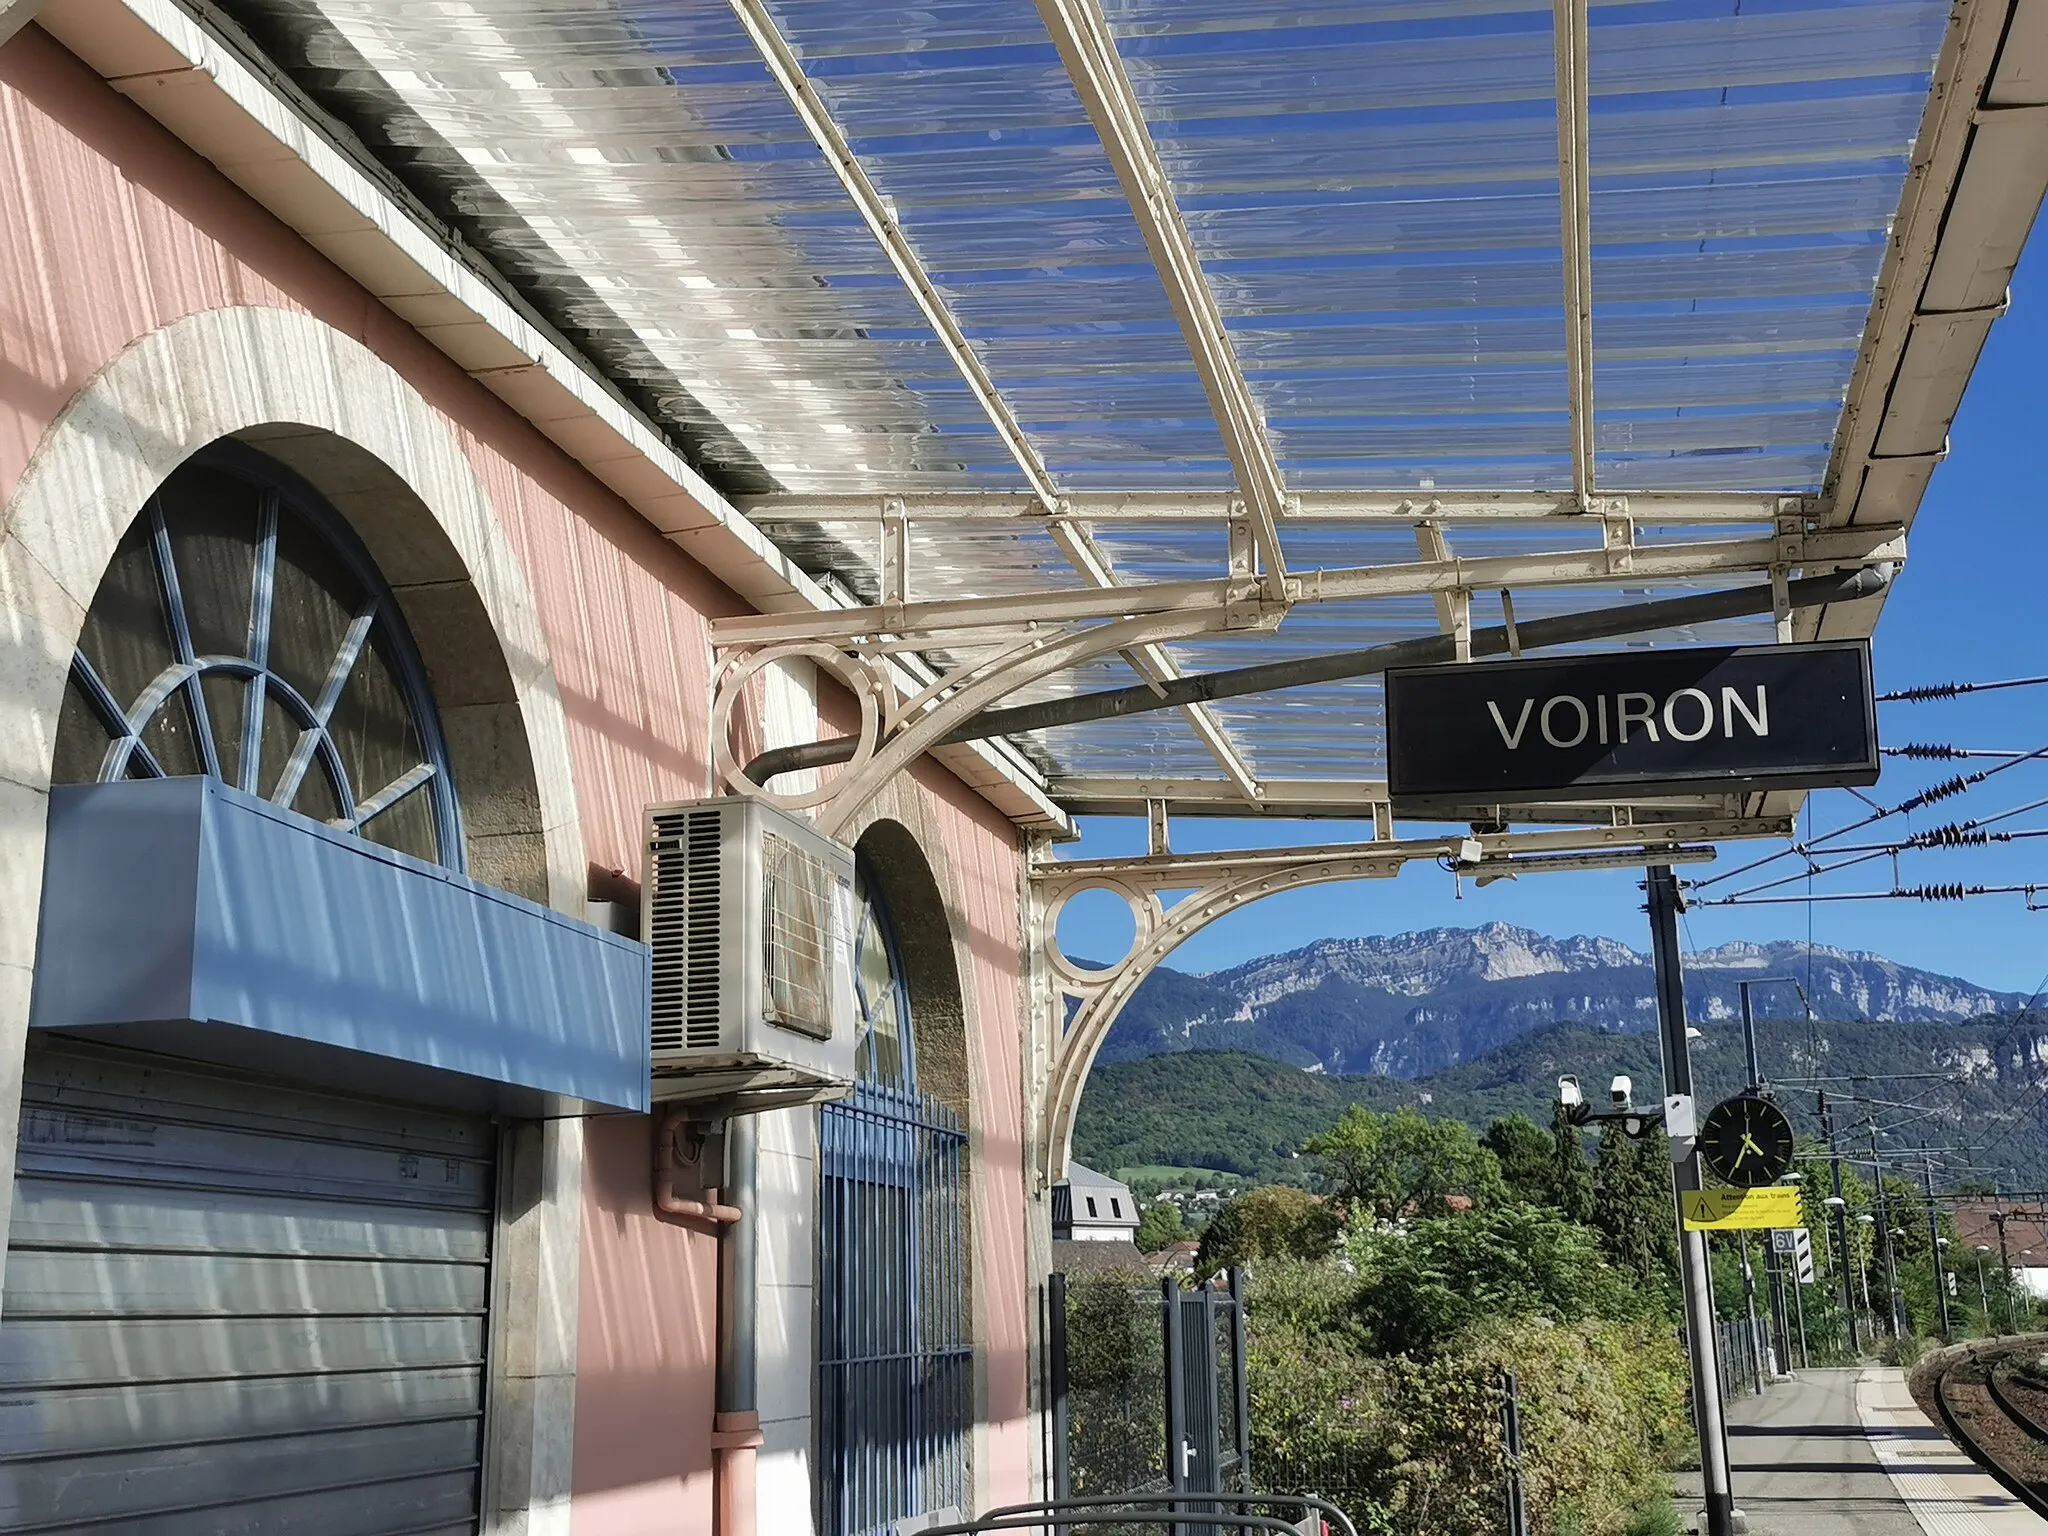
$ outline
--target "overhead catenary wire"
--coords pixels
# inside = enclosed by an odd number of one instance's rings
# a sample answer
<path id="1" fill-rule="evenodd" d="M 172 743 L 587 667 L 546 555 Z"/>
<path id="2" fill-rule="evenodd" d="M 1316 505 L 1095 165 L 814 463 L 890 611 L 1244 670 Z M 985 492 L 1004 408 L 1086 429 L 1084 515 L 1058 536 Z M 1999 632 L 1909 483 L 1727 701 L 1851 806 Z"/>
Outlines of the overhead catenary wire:
<path id="1" fill-rule="evenodd" d="M 1873 891 L 1811 894 L 1781 897 L 1759 896 L 1733 896 L 1703 900 L 1695 904 L 1703 906 L 1821 903 L 1889 899 L 1915 899 L 1923 901 L 1961 900 L 1978 896 L 2021 894 L 2031 900 L 2048 888 L 2040 884 L 2010 885 L 1975 885 L 1959 883 L 1937 883 Z"/>
<path id="2" fill-rule="evenodd" d="M 1984 682 L 1954 682 L 1925 685 L 1876 695 L 1877 702 L 1930 702 L 1950 699 L 1966 694 L 2048 684 L 2048 675 Z"/>
<path id="3" fill-rule="evenodd" d="M 2014 749 L 1995 749 L 1963 748 L 1937 743 L 1908 743 L 1897 746 L 1880 748 L 1880 756 L 1934 761 L 1984 758 L 1999 759 L 2013 759 L 2028 756 L 2026 752 Z"/>
<path id="4" fill-rule="evenodd" d="M 1785 851 L 1806 858 L 1808 867 L 1794 873 L 1731 892 L 1732 899 L 1752 896 L 1806 878 L 1833 873 L 1881 858 L 1913 851 L 1990 845 L 2048 834 L 2048 829 L 1998 833 L 1991 830 L 1997 823 L 2048 806 L 2046 796 L 1991 816 L 1946 824 L 1891 843 L 1841 846 L 1822 850 L 1828 856 L 1851 855 L 1822 866 L 1810 854 L 1810 844 L 1795 844 Z M 1731 898 L 1718 898 L 1700 903 L 1709 906 Z"/>
<path id="5" fill-rule="evenodd" d="M 1804 844 L 1791 844 L 1731 870 L 1691 883 L 1691 890 L 1702 890 L 1758 869 L 1798 852 L 1803 853 L 1892 816 L 1906 814 L 1960 794 L 2024 763 L 2048 758 L 2048 744 L 1992 767 L 1954 777 L 1920 792 L 1891 807 L 1879 807 L 1870 814 L 1821 834 L 1809 837 Z"/>

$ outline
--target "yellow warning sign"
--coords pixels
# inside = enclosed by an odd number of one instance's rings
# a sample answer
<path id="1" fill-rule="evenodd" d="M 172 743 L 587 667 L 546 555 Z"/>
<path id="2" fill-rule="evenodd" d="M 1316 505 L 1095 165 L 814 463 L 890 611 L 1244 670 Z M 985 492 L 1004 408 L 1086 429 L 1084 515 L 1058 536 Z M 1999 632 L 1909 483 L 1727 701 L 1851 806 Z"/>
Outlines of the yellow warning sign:
<path id="1" fill-rule="evenodd" d="M 1681 1193 L 1680 1199 L 1686 1229 L 1712 1230 L 1796 1228 L 1804 1225 L 1800 1192 L 1796 1187 L 1775 1186 L 1750 1189 L 1715 1189 Z"/>

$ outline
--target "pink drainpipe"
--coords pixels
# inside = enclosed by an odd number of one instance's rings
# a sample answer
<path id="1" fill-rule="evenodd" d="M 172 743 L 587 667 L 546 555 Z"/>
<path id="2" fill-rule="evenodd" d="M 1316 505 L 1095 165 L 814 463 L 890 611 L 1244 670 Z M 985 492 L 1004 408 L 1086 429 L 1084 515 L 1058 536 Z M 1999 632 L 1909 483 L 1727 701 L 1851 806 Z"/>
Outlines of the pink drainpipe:
<path id="1" fill-rule="evenodd" d="M 756 1453 L 763 1440 L 753 1396 L 753 1259 L 750 1229 L 740 1227 L 744 1214 L 740 1205 L 721 1202 L 719 1188 L 706 1185 L 699 1200 L 677 1195 L 676 1180 L 681 1161 L 679 1138 L 689 1118 L 682 1109 L 670 1109 L 656 1122 L 653 1201 L 656 1211 L 664 1216 L 711 1222 L 719 1239 L 718 1405 L 713 1424 L 714 1528 L 717 1536 L 756 1536 Z M 727 1131 L 736 1167 L 740 1167 L 739 1191 L 751 1192 L 753 1152 L 751 1127 L 734 1120 Z"/>

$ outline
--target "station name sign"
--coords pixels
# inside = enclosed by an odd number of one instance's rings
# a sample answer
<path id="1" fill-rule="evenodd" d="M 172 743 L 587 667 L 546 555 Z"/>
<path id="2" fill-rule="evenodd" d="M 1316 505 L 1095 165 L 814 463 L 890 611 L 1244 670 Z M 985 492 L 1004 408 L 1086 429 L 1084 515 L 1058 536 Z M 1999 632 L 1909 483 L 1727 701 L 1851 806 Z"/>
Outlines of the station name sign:
<path id="1" fill-rule="evenodd" d="M 1398 669 L 1385 674 L 1389 789 L 1396 808 L 1420 812 L 1532 802 L 1622 798 L 1637 792 L 1722 793 L 1874 784 L 1880 769 L 1868 643 L 1856 641 L 1779 646 L 1694 648 Z"/>

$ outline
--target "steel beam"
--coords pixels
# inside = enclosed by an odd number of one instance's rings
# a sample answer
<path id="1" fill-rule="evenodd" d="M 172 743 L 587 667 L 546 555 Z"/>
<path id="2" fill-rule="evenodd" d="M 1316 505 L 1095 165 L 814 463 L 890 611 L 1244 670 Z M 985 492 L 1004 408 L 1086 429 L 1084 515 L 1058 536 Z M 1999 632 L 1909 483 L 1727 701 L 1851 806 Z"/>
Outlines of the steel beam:
<path id="1" fill-rule="evenodd" d="M 1194 733 L 1217 762 L 1237 793 L 1239 803 L 1256 806 L 1261 792 L 1257 781 L 1233 739 L 1208 704 L 1195 703 L 1184 706 L 1181 711 Z M 1051 526 L 1052 537 L 1065 556 L 1091 585 L 1103 590 L 1120 586 L 1119 580 L 1083 524 L 1057 519 Z M 1154 687 L 1182 676 L 1178 665 L 1161 645 L 1136 646 L 1123 657 L 1145 681 Z"/>
<path id="2" fill-rule="evenodd" d="M 1275 624 L 1293 604 L 1365 600 L 1459 590 L 1618 584 L 1637 586 L 1701 576 L 1768 572 L 1775 564 L 1817 569 L 1905 560 L 1905 537 L 1895 526 L 1841 528 L 1775 538 L 1714 540 L 1538 554 L 1464 558 L 1308 572 L 1286 579 L 1280 600 L 1266 605 Z M 724 647 L 804 640 L 851 642 L 869 637 L 951 633 L 1152 615 L 1181 614 L 1188 634 L 1236 630 L 1225 608 L 1258 597 L 1256 584 L 1229 578 L 1148 584 L 1111 590 L 1071 589 L 976 599 L 852 608 L 827 613 L 742 616 L 713 621 L 713 644 Z"/>
<path id="3" fill-rule="evenodd" d="M 887 201 L 866 174 L 762 0 L 728 0 L 735 15 L 757 49 L 769 73 L 818 147 L 925 319 L 1031 487 L 1034 496 L 1048 511 L 1056 505 L 1059 494 L 1044 466 L 895 219 Z"/>
<path id="4" fill-rule="evenodd" d="M 1070 815 L 1143 816 L 1149 804 L 1161 804 L 1173 818 L 1244 815 L 1246 808 L 1234 785 L 1222 779 L 1083 776 L 1054 776 L 1047 785 L 1051 798 Z M 1739 796 L 1677 796 L 1633 799 L 1611 805 L 1575 801 L 1518 805 L 1508 811 L 1516 825 L 1575 825 L 1631 818 L 1638 830 L 1673 821 L 1728 820 L 1739 814 Z M 1262 780 L 1257 810 L 1268 819 L 1370 821 L 1390 805 L 1385 782 L 1377 779 L 1282 779 Z"/>
<path id="5" fill-rule="evenodd" d="M 1269 589 L 1285 572 L 1277 524 L 1287 507 L 1284 481 L 1261 412 L 1240 367 L 1142 111 L 1096 0 L 1038 0 L 1037 8 L 1123 187 L 1206 391 L 1250 521 Z"/>
<path id="6" fill-rule="evenodd" d="M 1595 484 L 1591 233 L 1590 226 L 1588 0 L 1553 0 L 1557 131 L 1566 353 L 1573 488 L 1581 506 L 1590 506 Z"/>
<path id="7" fill-rule="evenodd" d="M 1032 878 L 1051 896 L 1098 883 L 1114 883 L 1140 890 L 1179 890 L 1276 870 L 1333 869 L 1339 879 L 1395 872 L 1385 866 L 1448 857 L 1474 864 L 1526 855 L 1588 853 L 1624 849 L 1793 836 L 1793 818 L 1703 818 L 1644 826 L 1589 826 L 1480 834 L 1453 831 L 1426 838 L 1334 845 L 1048 861 L 1033 871 Z"/>
<path id="8" fill-rule="evenodd" d="M 1448 492 L 1401 490 L 1303 491 L 1287 497 L 1284 521 L 1507 522 L 1598 516 L 1631 518 L 1638 523 L 1765 524 L 1779 515 L 1787 498 L 1779 494 L 1650 492 L 1595 496 L 1589 509 L 1572 493 L 1515 490 Z M 892 496 L 912 522 L 1036 520 L 1225 522 L 1238 513 L 1236 493 L 1200 490 L 1124 492 L 1067 492 L 1052 511 L 1034 496 L 1000 492 L 940 492 Z M 874 522 L 881 499 L 871 494 L 778 493 L 739 498 L 736 504 L 751 517 L 763 521 Z"/>

